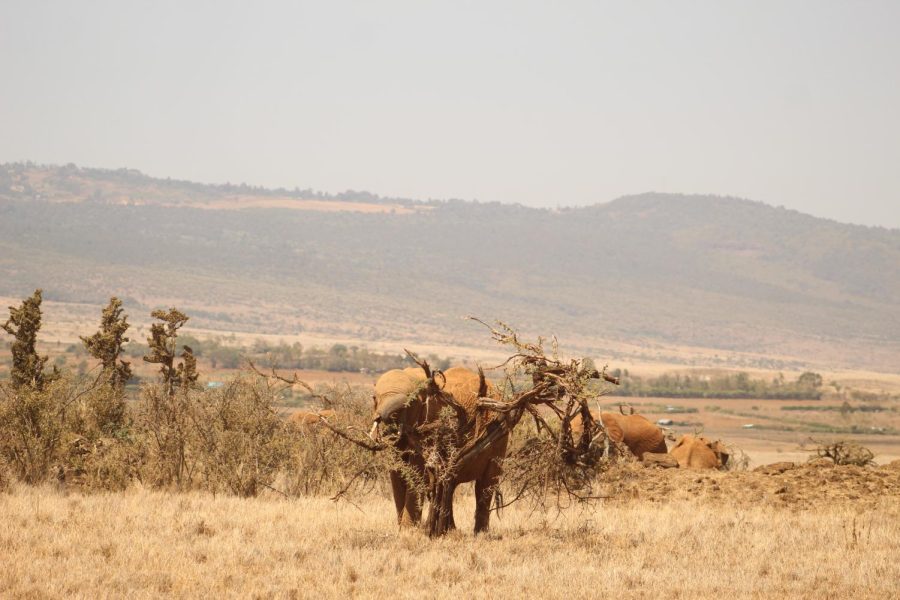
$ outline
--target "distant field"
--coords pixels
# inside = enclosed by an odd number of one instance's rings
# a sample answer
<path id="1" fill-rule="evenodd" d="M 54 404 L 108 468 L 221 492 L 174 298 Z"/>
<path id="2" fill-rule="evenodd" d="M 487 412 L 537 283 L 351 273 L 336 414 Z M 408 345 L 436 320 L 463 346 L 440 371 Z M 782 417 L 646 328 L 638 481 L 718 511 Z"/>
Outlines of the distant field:
<path id="1" fill-rule="evenodd" d="M 782 459 L 799 460 L 809 456 L 810 439 L 852 439 L 873 449 L 879 463 L 900 457 L 900 388 L 900 374 L 882 373 L 872 371 L 821 369 L 823 380 L 849 389 L 893 396 L 895 400 L 868 403 L 884 407 L 882 412 L 840 412 L 842 399 L 826 399 L 821 401 L 636 398 L 603 398 L 602 403 L 620 402 L 631 404 L 651 419 L 671 418 L 675 423 L 671 428 L 674 436 L 700 428 L 709 436 L 719 438 L 742 449 L 755 465 Z M 419 342 L 414 340 L 376 341 L 311 334 L 276 335 L 236 331 L 215 331 L 187 326 L 183 331 L 200 338 L 227 337 L 235 344 L 248 346 L 261 339 L 273 344 L 299 342 L 305 346 L 326 348 L 335 343 L 366 346 L 375 351 L 401 353 L 405 347 L 424 355 L 432 353 L 451 358 L 454 363 L 480 364 L 489 367 L 500 363 L 506 357 L 499 346 L 476 347 Z M 62 356 L 68 368 L 76 368 L 83 358 L 75 358 L 66 351 L 70 345 L 80 343 L 78 337 L 96 329 L 99 307 L 49 301 L 44 304 L 45 323 L 41 331 L 41 352 L 49 355 L 51 364 Z M 612 359 L 606 356 L 596 356 L 597 364 L 624 369 L 641 376 L 654 377 L 666 373 L 687 373 L 710 372 L 708 366 L 691 367 L 681 363 L 640 359 Z M 374 383 L 375 374 L 300 370 L 298 376 L 309 383 L 367 385 Z M 236 375 L 237 371 L 213 367 L 201 357 L 199 367 L 203 380 L 220 381 Z M 131 316 L 132 328 L 129 333 L 132 339 L 144 341 L 149 332 L 149 317 L 136 314 Z M 791 379 L 799 375 L 801 369 L 781 371 L 741 367 L 753 377 L 771 379 L 780 372 Z M 138 359 L 131 359 L 136 374 L 148 378 L 155 378 L 156 368 Z M 664 409 L 669 405 L 697 410 L 693 413 L 671 414 Z M 810 411 L 784 411 L 783 406 L 809 405 Z M 18 303 L 18 298 L 0 298 L 0 306 Z M 886 429 L 889 434 L 874 434 L 872 427 Z M 0 377 L 4 376 L 6 366 L 0 364 Z M 8 356 L 8 350 L 4 345 L 1 356 Z"/>
<path id="2" fill-rule="evenodd" d="M 782 407 L 804 405 L 814 410 L 829 406 L 840 408 L 841 401 L 748 400 L 621 398 L 603 398 L 604 403 L 622 401 L 635 407 L 636 411 L 652 419 L 671 419 L 676 423 L 670 427 L 675 436 L 701 429 L 706 436 L 721 439 L 745 452 L 751 460 L 751 467 L 781 460 L 804 461 L 809 457 L 815 444 L 812 440 L 852 440 L 869 448 L 875 453 L 877 462 L 884 463 L 900 458 L 900 402 L 894 401 L 885 404 L 887 411 L 875 413 L 854 412 L 843 414 L 839 411 L 784 411 Z M 689 413 L 671 413 L 664 410 L 667 406 L 697 410 Z M 871 427 L 886 428 L 896 432 L 888 435 L 872 433 Z M 855 425 L 860 433 L 850 432 Z M 750 430 L 744 425 L 755 425 Z"/>

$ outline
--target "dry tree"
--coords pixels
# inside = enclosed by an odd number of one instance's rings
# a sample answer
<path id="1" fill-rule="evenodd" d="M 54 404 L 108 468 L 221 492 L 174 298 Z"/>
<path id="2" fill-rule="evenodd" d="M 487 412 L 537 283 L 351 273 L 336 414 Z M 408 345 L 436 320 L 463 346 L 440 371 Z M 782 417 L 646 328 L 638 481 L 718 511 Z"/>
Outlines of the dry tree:
<path id="1" fill-rule="evenodd" d="M 96 388 L 97 382 L 91 384 L 65 373 L 61 373 L 54 367 L 52 371 L 45 371 L 46 356 L 39 356 L 36 350 L 37 335 L 41 327 L 41 313 L 42 291 L 38 289 L 18 307 L 10 307 L 10 317 L 2 326 L 3 330 L 14 337 L 11 347 L 13 362 L 10 381 L 0 383 L 0 462 L 9 466 L 19 479 L 31 483 L 37 483 L 47 478 L 64 455 L 65 440 L 72 426 L 72 406 Z"/>
<path id="2" fill-rule="evenodd" d="M 811 460 L 822 458 L 830 459 L 836 465 L 844 465 L 867 466 L 874 464 L 874 453 L 869 449 L 856 443 L 844 440 L 827 442 L 810 438 L 810 442 L 815 443 L 815 454 L 810 457 Z"/>
<path id="3" fill-rule="evenodd" d="M 89 354 L 100 361 L 101 370 L 97 382 L 101 384 L 97 392 L 89 395 L 87 412 L 94 427 L 101 433 L 109 434 L 121 429 L 126 419 L 125 385 L 132 376 L 131 363 L 122 359 L 123 347 L 130 339 L 124 335 L 129 327 L 127 316 L 123 314 L 122 301 L 113 296 L 102 312 L 100 326 L 97 332 L 90 336 L 79 337 Z"/>
<path id="4" fill-rule="evenodd" d="M 195 359 L 189 347 L 185 346 L 181 355 L 182 363 L 175 364 L 179 330 L 190 318 L 174 307 L 167 311 L 155 310 L 150 315 L 160 321 L 151 325 L 151 334 L 147 339 L 150 353 L 142 358 L 146 362 L 160 365 L 160 384 L 146 384 L 142 387 L 136 413 L 139 428 L 145 443 L 145 465 L 146 477 L 151 484 L 159 486 L 175 485 L 180 488 L 190 486 L 195 462 L 189 451 L 191 399 L 191 392 L 196 391 L 197 372 Z"/>
<path id="5" fill-rule="evenodd" d="M 441 408 L 435 417 L 404 433 L 424 462 L 424 478 L 407 467 L 402 475 L 431 502 L 424 526 L 430 536 L 441 536 L 453 527 L 451 502 L 457 474 L 492 451 L 500 441 L 514 432 L 526 415 L 530 417 L 531 435 L 504 460 L 507 488 L 513 493 L 506 504 L 498 492 L 495 509 L 527 496 L 540 503 L 554 494 L 559 508 L 574 501 L 583 501 L 598 497 L 592 492 L 593 479 L 605 464 L 602 445 L 597 443 L 603 435 L 602 425 L 593 419 L 589 404 L 607 391 L 594 385 L 597 380 L 618 384 L 617 379 L 596 368 L 590 359 L 560 359 L 555 339 L 549 354 L 544 348 L 545 340 L 539 339 L 534 343 L 524 343 L 513 329 L 500 322 L 496 328 L 486 325 L 497 342 L 512 348 L 513 354 L 495 369 L 505 369 L 506 376 L 498 397 L 489 397 L 484 371 L 479 367 L 479 395 L 474 416 L 469 413 L 444 388 L 444 374 L 408 351 L 409 357 L 423 370 L 424 380 L 415 394 L 427 404 Z M 362 466 L 357 476 L 368 476 L 374 464 L 390 468 L 403 471 L 402 457 L 389 438 L 375 439 L 359 424 L 337 424 L 320 415 L 320 424 L 340 439 L 368 452 L 371 459 Z M 300 385 L 330 408 L 334 401 L 327 396 L 317 394 L 295 375 L 291 378 L 281 376 L 273 369 L 271 373 L 261 373 L 251 363 L 251 367 L 259 375 L 286 385 Z M 583 425 L 574 434 L 573 423 L 577 418 Z M 346 488 L 335 495 L 335 499 L 345 496 Z"/>
<path id="6" fill-rule="evenodd" d="M 600 371 L 589 358 L 564 359 L 560 357 L 558 342 L 552 337 L 547 351 L 547 340 L 539 337 L 535 342 L 524 342 L 512 327 L 498 321 L 495 328 L 476 318 L 469 317 L 488 328 L 494 340 L 514 351 L 508 359 L 496 367 L 506 369 L 506 401 L 502 404 L 484 399 L 479 404 L 485 408 L 507 413 L 505 426 L 512 430 L 526 413 L 531 417 L 531 426 L 522 429 L 522 433 L 504 461 L 504 483 L 509 499 L 498 508 L 526 497 L 540 507 L 551 497 L 559 509 L 569 504 L 597 498 L 593 486 L 596 476 L 608 463 L 606 437 L 601 423 L 594 419 L 589 406 L 610 389 L 596 386 L 597 380 L 618 385 L 618 379 L 607 374 L 605 365 Z M 531 386 L 523 391 L 516 391 L 515 382 L 522 381 Z M 581 421 L 581 427 L 572 427 L 576 421 Z"/>
<path id="7" fill-rule="evenodd" d="M 171 308 L 167 311 L 156 310 L 151 313 L 152 317 L 162 322 L 151 324 L 151 335 L 147 339 L 150 353 L 142 358 L 145 362 L 159 364 L 162 382 L 169 397 L 174 396 L 177 388 L 188 389 L 195 385 L 199 375 L 196 370 L 196 360 L 190 347 L 184 345 L 181 356 L 182 362 L 175 366 L 178 331 L 190 318 L 175 308 Z"/>
<path id="8" fill-rule="evenodd" d="M 44 386 L 59 378 L 60 375 L 55 365 L 50 373 L 44 371 L 47 356 L 39 356 L 36 349 L 37 335 L 42 325 L 42 290 L 37 288 L 31 297 L 25 299 L 19 307 L 9 307 L 10 316 L 1 327 L 8 334 L 14 336 L 14 340 L 11 344 L 12 366 L 10 373 L 10 384 L 15 390 L 27 386 L 40 392 Z"/>

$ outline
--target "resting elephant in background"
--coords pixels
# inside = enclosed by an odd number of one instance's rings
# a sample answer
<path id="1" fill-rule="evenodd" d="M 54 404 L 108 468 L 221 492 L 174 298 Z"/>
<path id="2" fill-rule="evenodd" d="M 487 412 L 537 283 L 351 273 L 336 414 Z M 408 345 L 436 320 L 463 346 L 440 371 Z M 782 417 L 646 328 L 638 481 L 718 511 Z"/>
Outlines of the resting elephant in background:
<path id="1" fill-rule="evenodd" d="M 288 417 L 288 421 L 298 426 L 308 426 L 317 424 L 320 420 L 320 417 L 329 418 L 334 416 L 335 411 L 330 409 L 326 409 L 318 412 L 304 411 L 296 411 Z"/>
<path id="2" fill-rule="evenodd" d="M 468 426 L 462 444 L 475 436 L 500 415 L 494 412 L 477 409 L 477 398 L 482 397 L 500 398 L 493 386 L 484 380 L 483 375 L 462 367 L 452 367 L 436 378 L 438 382 L 426 380 L 421 369 L 392 370 L 386 373 L 375 384 L 375 410 L 373 432 L 380 426 L 397 426 L 399 435 L 395 446 L 402 452 L 404 463 L 418 475 L 424 475 L 424 460 L 417 430 L 423 425 L 435 421 L 443 408 L 449 405 L 441 394 L 449 395 L 464 411 Z M 450 485 L 451 493 L 461 483 L 474 481 L 476 501 L 475 532 L 486 531 L 489 525 L 490 505 L 501 471 L 499 461 L 505 456 L 509 437 L 506 433 L 499 437 L 488 449 L 466 464 L 456 473 Z M 408 484 L 399 472 L 391 472 L 391 479 L 399 524 L 417 523 L 421 517 L 421 498 Z M 448 520 L 453 528 L 452 503 Z M 437 386 L 438 390 L 428 388 L 429 384 Z"/>
<path id="3" fill-rule="evenodd" d="M 727 463 L 731 453 L 726 446 L 719 441 L 712 441 L 705 437 L 686 434 L 679 439 L 670 453 L 678 462 L 680 468 L 715 469 L 724 467 Z"/>
<path id="4" fill-rule="evenodd" d="M 609 439 L 614 442 L 624 444 L 639 460 L 643 458 L 644 453 L 667 453 L 667 448 L 664 435 L 661 429 L 642 415 L 632 414 L 628 415 L 605 412 L 598 414 L 592 411 L 591 415 L 605 430 Z M 581 415 L 576 415 L 571 422 L 573 437 L 577 440 L 583 429 Z"/>

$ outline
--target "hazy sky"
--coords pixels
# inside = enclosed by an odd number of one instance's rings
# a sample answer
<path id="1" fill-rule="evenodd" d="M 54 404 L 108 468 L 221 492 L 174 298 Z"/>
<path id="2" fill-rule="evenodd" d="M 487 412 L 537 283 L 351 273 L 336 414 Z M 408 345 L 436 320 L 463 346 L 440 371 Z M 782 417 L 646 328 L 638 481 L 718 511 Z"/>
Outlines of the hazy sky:
<path id="1" fill-rule="evenodd" d="M 156 176 L 327 190 L 363 189 L 384 195 L 495 200 L 542 206 L 590 204 L 645 191 L 737 195 L 844 221 L 900 227 L 900 2 L 726 2 L 373 2 L 57 2 L 0 0 L 0 159 L 135 168 Z"/>

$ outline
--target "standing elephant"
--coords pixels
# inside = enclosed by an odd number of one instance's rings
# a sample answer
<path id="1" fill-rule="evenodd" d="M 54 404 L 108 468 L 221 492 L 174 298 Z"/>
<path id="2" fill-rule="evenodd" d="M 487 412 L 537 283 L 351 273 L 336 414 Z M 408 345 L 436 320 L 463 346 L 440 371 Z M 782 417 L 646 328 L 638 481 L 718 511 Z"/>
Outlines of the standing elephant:
<path id="1" fill-rule="evenodd" d="M 380 424 L 398 429 L 394 448 L 399 451 L 405 469 L 411 470 L 405 475 L 396 469 L 389 472 L 398 522 L 402 526 L 418 524 L 421 518 L 421 508 L 422 500 L 420 492 L 408 483 L 409 478 L 424 480 L 424 461 L 420 453 L 413 448 L 409 433 L 424 421 L 424 406 L 421 398 L 425 395 L 426 378 L 423 372 L 420 368 L 392 369 L 382 375 L 375 384 L 374 403 L 375 411 L 373 433 L 377 432 Z"/>
<path id="2" fill-rule="evenodd" d="M 463 409 L 467 423 L 460 444 L 464 444 L 485 429 L 491 422 L 499 417 L 497 413 L 477 409 L 477 399 L 482 396 L 499 399 L 495 388 L 485 381 L 483 375 L 462 367 L 452 367 L 434 380 L 427 380 L 420 369 L 393 370 L 386 373 L 376 382 L 375 397 L 374 432 L 380 426 L 397 428 L 396 448 L 401 451 L 406 468 L 411 469 L 413 477 L 424 477 L 424 460 L 419 432 L 422 425 L 436 421 L 443 407 L 448 406 L 447 395 Z M 462 466 L 450 483 L 450 496 L 458 484 L 474 481 L 476 499 L 475 532 L 487 531 L 489 525 L 490 505 L 501 471 L 499 461 L 505 456 L 509 435 L 501 436 L 484 452 Z M 421 496 L 407 482 L 399 471 L 391 471 L 391 479 L 398 519 L 401 525 L 418 522 L 421 517 Z M 453 528 L 452 501 L 448 521 Z M 428 388 L 435 385 L 438 389 Z"/>
<path id="3" fill-rule="evenodd" d="M 728 448 L 719 441 L 712 441 L 705 437 L 686 434 L 679 439 L 671 451 L 671 455 L 678 461 L 680 468 L 710 469 L 716 469 L 724 467 L 727 463 L 730 455 Z"/>
<path id="4" fill-rule="evenodd" d="M 639 460 L 643 458 L 644 453 L 667 453 L 667 448 L 664 435 L 661 429 L 643 416 L 634 414 L 627 415 L 608 412 L 603 412 L 598 415 L 592 411 L 593 418 L 603 427 L 611 441 L 625 445 Z M 576 415 L 571 422 L 573 436 L 576 440 L 583 430 L 582 421 L 580 415 Z"/>

